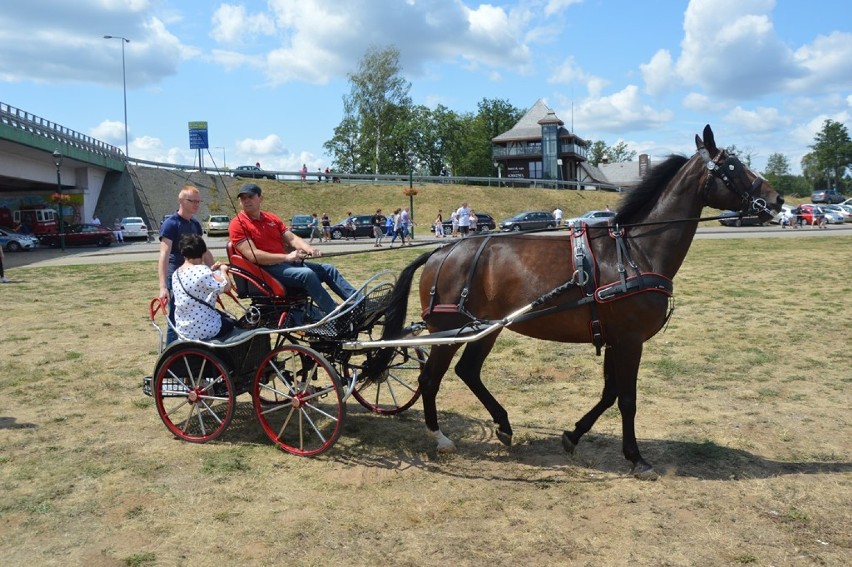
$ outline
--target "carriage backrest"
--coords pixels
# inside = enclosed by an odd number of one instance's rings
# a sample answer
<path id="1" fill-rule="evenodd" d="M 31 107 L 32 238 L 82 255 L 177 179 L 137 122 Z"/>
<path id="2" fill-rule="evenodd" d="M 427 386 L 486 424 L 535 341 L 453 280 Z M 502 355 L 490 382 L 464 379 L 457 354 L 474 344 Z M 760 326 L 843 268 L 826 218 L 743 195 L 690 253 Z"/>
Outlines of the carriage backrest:
<path id="1" fill-rule="evenodd" d="M 249 261 L 239 253 L 233 243 L 229 241 L 226 247 L 230 269 L 230 273 L 233 277 L 234 286 L 240 298 L 272 298 L 283 299 L 287 294 L 283 285 L 275 278 L 259 266 Z"/>

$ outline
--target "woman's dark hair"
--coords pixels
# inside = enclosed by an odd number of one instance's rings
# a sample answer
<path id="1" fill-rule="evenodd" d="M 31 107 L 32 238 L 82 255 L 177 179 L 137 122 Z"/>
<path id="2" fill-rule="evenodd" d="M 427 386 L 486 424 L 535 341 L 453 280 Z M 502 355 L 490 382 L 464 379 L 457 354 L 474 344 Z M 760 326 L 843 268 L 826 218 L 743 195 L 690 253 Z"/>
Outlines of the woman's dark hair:
<path id="1" fill-rule="evenodd" d="M 200 235 L 192 234 L 185 234 L 179 242 L 179 246 L 180 254 L 186 258 L 195 259 L 201 258 L 207 250 L 206 243 Z"/>

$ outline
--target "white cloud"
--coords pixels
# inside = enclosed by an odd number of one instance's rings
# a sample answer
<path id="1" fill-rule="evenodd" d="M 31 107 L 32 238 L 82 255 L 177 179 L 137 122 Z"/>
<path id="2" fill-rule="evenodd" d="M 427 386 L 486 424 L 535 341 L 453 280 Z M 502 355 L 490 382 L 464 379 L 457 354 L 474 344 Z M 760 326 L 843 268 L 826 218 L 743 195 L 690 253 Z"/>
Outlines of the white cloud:
<path id="1" fill-rule="evenodd" d="M 583 2 L 583 0 L 548 0 L 547 4 L 545 7 L 545 16 L 552 16 L 563 11 L 572 5 L 579 4 Z"/>
<path id="2" fill-rule="evenodd" d="M 210 37 L 220 43 L 236 44 L 247 43 L 257 35 L 271 35 L 275 33 L 275 25 L 271 18 L 265 13 L 248 14 L 245 7 L 241 5 L 222 4 L 213 12 L 212 21 L 213 26 L 210 32 Z"/>
<path id="3" fill-rule="evenodd" d="M 737 129 L 752 133 L 771 132 L 777 131 L 790 125 L 790 119 L 786 114 L 782 115 L 776 108 L 762 107 L 752 110 L 747 110 L 738 106 L 727 114 L 724 118 L 726 122 L 737 127 Z"/>
<path id="4" fill-rule="evenodd" d="M 90 130 L 89 135 L 94 138 L 123 149 L 125 140 L 124 122 L 107 120 L 102 122 Z"/>
<path id="5" fill-rule="evenodd" d="M 847 89 L 852 88 L 852 34 L 848 33 L 834 32 L 827 36 L 822 35 L 817 37 L 813 43 L 800 47 L 793 56 L 797 64 L 808 72 L 790 80 L 789 85 L 792 91 L 806 93 L 824 93 L 839 89 Z"/>
<path id="6" fill-rule="evenodd" d="M 237 143 L 237 150 L 241 153 L 250 155 L 265 156 L 276 155 L 286 153 L 287 150 L 279 136 L 274 134 L 268 134 L 265 138 L 259 139 L 252 139 L 248 138 L 242 140 Z"/>
<path id="7" fill-rule="evenodd" d="M 659 127 L 673 118 L 673 112 L 666 110 L 659 111 L 641 102 L 638 89 L 635 85 L 629 85 L 622 90 L 611 95 L 584 100 L 575 111 L 575 119 L 580 129 L 588 131 L 603 131 L 617 133 L 628 131 L 652 129 Z"/>
<path id="8" fill-rule="evenodd" d="M 675 87 L 676 76 L 670 52 L 661 49 L 656 52 L 649 63 L 640 65 L 640 69 L 645 83 L 645 91 L 654 96 L 664 94 Z"/>
<path id="9" fill-rule="evenodd" d="M 681 44 L 682 51 L 676 65 L 679 76 L 689 84 L 698 85 L 710 95 L 748 99 L 776 91 L 786 79 L 798 74 L 792 53 L 776 36 L 769 14 L 774 5 L 774 0 L 692 0 L 685 13 L 684 28 L 685 34 Z"/>

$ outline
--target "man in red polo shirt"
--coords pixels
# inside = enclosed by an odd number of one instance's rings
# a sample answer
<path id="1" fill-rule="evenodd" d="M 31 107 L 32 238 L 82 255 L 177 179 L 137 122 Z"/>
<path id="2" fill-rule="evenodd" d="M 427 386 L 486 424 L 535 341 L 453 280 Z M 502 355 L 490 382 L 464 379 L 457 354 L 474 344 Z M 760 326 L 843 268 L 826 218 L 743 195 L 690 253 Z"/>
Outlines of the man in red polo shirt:
<path id="1" fill-rule="evenodd" d="M 261 210 L 263 200 L 261 188 L 253 183 L 246 183 L 240 188 L 238 196 L 242 209 L 231 222 L 229 226 L 230 239 L 237 251 L 248 260 L 256 263 L 287 287 L 304 288 L 325 315 L 335 309 L 336 304 L 322 284 L 326 283 L 335 294 L 344 299 L 356 294 L 356 289 L 345 279 L 333 265 L 323 263 L 305 262 L 305 258 L 320 258 L 322 253 L 289 230 L 278 216 Z"/>

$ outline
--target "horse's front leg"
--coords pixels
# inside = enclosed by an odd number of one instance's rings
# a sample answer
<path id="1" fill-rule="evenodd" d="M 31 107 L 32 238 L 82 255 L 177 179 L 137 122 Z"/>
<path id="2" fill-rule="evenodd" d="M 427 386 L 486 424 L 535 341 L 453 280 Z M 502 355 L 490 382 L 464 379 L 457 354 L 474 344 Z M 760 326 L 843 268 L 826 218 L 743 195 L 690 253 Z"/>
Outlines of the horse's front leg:
<path id="1" fill-rule="evenodd" d="M 599 402 L 575 424 L 575 429 L 571 432 L 565 431 L 562 436 L 563 446 L 567 452 L 572 453 L 582 436 L 589 431 L 603 412 L 614 404 L 617 398 L 622 420 L 623 455 L 633 463 L 632 474 L 641 479 L 652 480 L 658 478 L 652 466 L 641 457 L 635 435 L 636 387 L 638 372 L 643 346 L 641 342 L 607 346 L 604 361 L 604 388 Z"/>
<path id="2" fill-rule="evenodd" d="M 498 438 L 504 445 L 511 446 L 513 432 L 508 417 L 508 413 L 484 385 L 481 379 L 481 372 L 484 361 L 493 347 L 499 332 L 495 332 L 480 341 L 468 344 L 455 368 L 457 374 L 488 411 L 497 427 L 495 431 Z"/>
<path id="3" fill-rule="evenodd" d="M 419 377 L 419 382 L 424 412 L 424 418 L 427 428 L 428 435 L 436 441 L 438 452 L 454 452 L 456 448 L 455 444 L 440 431 L 437 414 L 436 400 L 442 379 L 448 369 L 453 356 L 458 347 L 437 345 L 432 348 L 428 359 Z"/>

